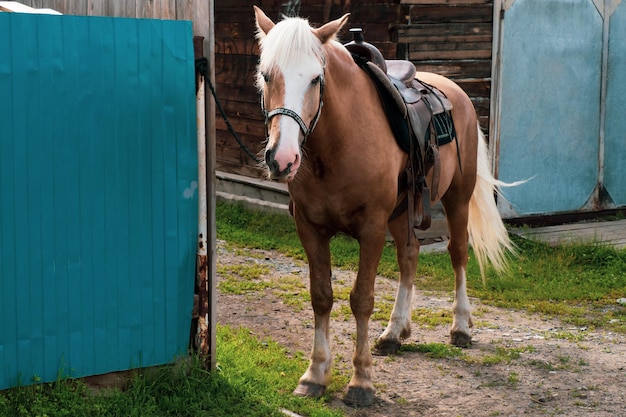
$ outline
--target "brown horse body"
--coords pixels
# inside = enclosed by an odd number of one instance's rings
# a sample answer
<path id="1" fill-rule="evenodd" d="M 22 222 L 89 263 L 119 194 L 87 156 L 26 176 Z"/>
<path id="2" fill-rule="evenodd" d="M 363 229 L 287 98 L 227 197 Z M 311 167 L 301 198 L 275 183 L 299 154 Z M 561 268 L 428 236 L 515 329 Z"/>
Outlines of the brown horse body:
<path id="1" fill-rule="evenodd" d="M 310 291 L 315 320 L 315 332 L 310 364 L 295 390 L 295 394 L 318 397 L 322 395 L 331 375 L 329 323 L 333 300 L 331 277 L 330 239 L 339 232 L 356 238 L 360 246 L 359 268 L 350 297 L 350 305 L 356 321 L 356 345 L 353 359 L 354 371 L 345 399 L 348 404 L 367 405 L 372 403 L 375 391 L 372 382 L 372 356 L 368 336 L 368 326 L 374 303 L 374 283 L 388 228 L 396 243 L 401 280 L 389 324 L 375 344 L 380 354 L 394 353 L 410 333 L 411 301 L 418 260 L 419 244 L 412 233 L 408 233 L 407 212 L 389 223 L 390 215 L 398 204 L 398 180 L 407 163 L 407 155 L 397 145 L 373 83 L 355 63 L 346 49 L 333 39 L 347 19 L 347 15 L 316 29 L 310 28 L 304 19 L 288 18 L 276 25 L 255 6 L 261 53 L 258 78 L 264 108 L 270 113 L 267 118 L 268 140 L 265 155 L 271 179 L 287 181 L 298 234 L 308 258 L 310 273 Z M 488 173 L 486 149 L 477 122 L 476 112 L 468 96 L 453 82 L 436 74 L 418 73 L 419 79 L 437 87 L 453 104 L 452 115 L 459 140 L 440 147 L 441 172 L 438 189 L 445 210 L 450 236 L 448 248 L 455 274 L 454 319 L 451 330 L 451 343 L 464 347 L 470 344 L 472 324 L 464 274 L 468 257 L 468 243 L 471 232 L 480 257 L 491 258 L 496 267 L 502 266 L 503 252 L 511 246 L 493 200 L 493 192 L 498 182 Z M 487 218 L 490 224 L 471 224 L 470 202 Z M 283 48 L 289 48 L 289 56 L 278 56 Z M 300 60 L 290 62 L 300 54 Z"/>

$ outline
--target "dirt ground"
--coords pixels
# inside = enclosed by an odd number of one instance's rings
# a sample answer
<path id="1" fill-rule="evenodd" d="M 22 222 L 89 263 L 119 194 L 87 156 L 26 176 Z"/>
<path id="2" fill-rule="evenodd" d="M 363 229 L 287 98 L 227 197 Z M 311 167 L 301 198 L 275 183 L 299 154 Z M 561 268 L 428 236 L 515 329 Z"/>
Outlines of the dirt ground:
<path id="1" fill-rule="evenodd" d="M 465 358 L 452 357 L 433 359 L 424 353 L 404 352 L 392 357 L 374 357 L 374 383 L 377 389 L 375 405 L 358 409 L 348 407 L 340 400 L 345 392 L 335 392 L 330 405 L 344 410 L 348 416 L 360 417 L 379 416 L 397 417 L 420 416 L 626 416 L 626 336 L 600 330 L 593 331 L 566 326 L 557 320 L 484 305 L 472 298 L 475 323 L 472 348 L 464 349 Z M 309 352 L 313 343 L 312 310 L 308 302 L 294 306 L 288 302 L 283 291 L 292 291 L 296 297 L 299 290 L 270 287 L 264 290 L 240 295 L 218 293 L 218 323 L 249 328 L 260 338 L 272 338 L 291 352 Z M 284 278 L 301 280 L 302 293 L 307 291 L 308 279 L 306 264 L 273 252 L 253 250 L 231 250 L 222 242 L 218 242 L 217 271 L 230 266 L 254 263 L 267 266 L 271 272 L 257 279 L 275 283 Z M 344 314 L 347 302 L 336 301 L 333 310 L 342 312 L 331 322 L 331 335 L 335 369 L 346 375 L 350 375 L 355 321 Z M 416 289 L 413 308 L 426 308 L 435 312 L 452 310 L 451 293 L 423 293 Z M 411 338 L 406 343 L 448 343 L 448 324 L 430 328 L 413 323 Z M 376 285 L 376 301 L 388 301 L 395 294 L 396 282 L 380 277 Z M 352 285 L 355 273 L 341 270 L 332 272 L 335 292 Z M 383 321 L 373 321 L 370 326 L 371 345 L 383 329 Z M 510 359 L 494 364 L 488 364 L 497 351 L 511 353 Z M 218 273 L 218 282 L 225 277 Z"/>

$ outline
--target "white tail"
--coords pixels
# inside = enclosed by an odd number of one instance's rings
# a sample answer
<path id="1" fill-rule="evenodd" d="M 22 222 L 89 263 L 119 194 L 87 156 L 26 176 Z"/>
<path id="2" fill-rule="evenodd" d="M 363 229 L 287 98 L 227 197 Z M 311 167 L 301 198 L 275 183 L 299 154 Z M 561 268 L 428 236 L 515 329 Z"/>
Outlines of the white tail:
<path id="1" fill-rule="evenodd" d="M 469 214 L 468 229 L 470 240 L 480 268 L 483 281 L 485 281 L 484 269 L 488 260 L 498 272 L 503 271 L 507 265 L 507 253 L 515 253 L 515 247 L 509 238 L 508 232 L 499 214 L 494 197 L 496 193 L 500 193 L 499 188 L 505 186 L 514 186 L 525 181 L 508 184 L 494 178 L 489 167 L 489 157 L 485 138 L 479 126 L 478 129 L 477 177 L 474 191 L 469 204 Z"/>

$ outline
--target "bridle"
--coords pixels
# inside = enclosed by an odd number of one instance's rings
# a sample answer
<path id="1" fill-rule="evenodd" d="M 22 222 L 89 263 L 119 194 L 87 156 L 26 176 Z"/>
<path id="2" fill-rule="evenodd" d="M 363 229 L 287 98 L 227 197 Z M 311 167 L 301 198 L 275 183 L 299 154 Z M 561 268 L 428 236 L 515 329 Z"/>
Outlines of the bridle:
<path id="1" fill-rule="evenodd" d="M 304 146 L 307 139 L 310 134 L 314 129 L 318 122 L 320 117 L 323 104 L 324 76 L 322 75 L 319 82 L 320 83 L 319 100 L 318 109 L 316 114 L 308 127 L 306 125 L 300 115 L 292 109 L 281 107 L 276 108 L 268 112 L 265 107 L 263 91 L 261 94 L 261 109 L 263 113 L 265 121 L 265 127 L 266 139 L 269 135 L 268 124 L 273 117 L 279 115 L 284 115 L 295 120 L 303 134 L 303 140 L 300 146 Z"/>

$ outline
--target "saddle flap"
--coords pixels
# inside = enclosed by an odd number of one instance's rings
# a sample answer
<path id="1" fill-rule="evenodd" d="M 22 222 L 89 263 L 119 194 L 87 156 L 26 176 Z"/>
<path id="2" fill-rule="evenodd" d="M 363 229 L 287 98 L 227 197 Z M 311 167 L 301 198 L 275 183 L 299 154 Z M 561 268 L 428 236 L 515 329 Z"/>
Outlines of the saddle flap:
<path id="1" fill-rule="evenodd" d="M 419 101 L 423 96 L 422 92 L 414 86 L 415 80 L 412 82 L 406 83 L 390 76 L 390 80 L 396 88 L 406 104 L 409 105 L 413 104 Z"/>
<path id="2" fill-rule="evenodd" d="M 419 89 L 423 98 L 428 104 L 431 110 L 433 115 L 441 114 L 445 111 L 449 111 L 453 108 L 452 104 L 446 96 L 439 90 L 433 86 L 426 83 L 420 81 L 416 79 L 415 82 L 414 88 Z"/>

